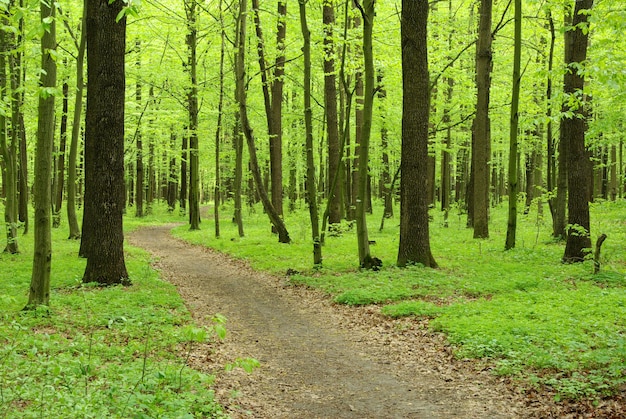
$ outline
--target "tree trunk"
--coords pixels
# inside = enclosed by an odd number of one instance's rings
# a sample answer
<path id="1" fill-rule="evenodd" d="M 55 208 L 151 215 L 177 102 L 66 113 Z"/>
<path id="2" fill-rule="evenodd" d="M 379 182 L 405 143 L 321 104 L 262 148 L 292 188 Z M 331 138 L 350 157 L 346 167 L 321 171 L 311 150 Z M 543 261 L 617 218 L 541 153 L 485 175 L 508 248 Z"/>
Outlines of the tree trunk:
<path id="1" fill-rule="evenodd" d="M 69 86 L 67 82 L 64 82 L 62 88 L 63 93 L 62 114 L 60 128 L 60 142 L 58 156 L 55 197 L 54 206 L 53 227 L 57 229 L 60 225 L 60 214 L 63 200 L 65 180 L 65 156 L 67 137 L 68 102 Z"/>
<path id="2" fill-rule="evenodd" d="M 175 208 L 176 203 L 177 187 L 177 176 L 176 159 L 174 156 L 174 152 L 176 149 L 176 134 L 172 126 L 170 134 L 170 144 L 171 156 L 169 160 L 169 174 L 167 184 L 168 185 L 167 194 L 168 211 L 173 212 Z"/>
<path id="3" fill-rule="evenodd" d="M 372 42 L 375 11 L 375 0 L 366 0 L 361 9 L 363 24 L 363 48 L 364 70 L 364 81 L 361 140 L 359 145 L 356 208 L 355 217 L 357 228 L 357 235 L 359 262 L 360 266 L 367 269 L 377 269 L 380 265 L 380 261 L 372 257 L 370 252 L 366 214 L 367 206 L 369 152 L 372 122 L 375 76 L 373 57 L 373 46 Z M 357 121 L 357 129 L 359 124 Z"/>
<path id="4" fill-rule="evenodd" d="M 67 196 L 67 212 L 69 228 L 69 239 L 76 240 L 81 237 L 81 232 L 78 223 L 76 211 L 77 181 L 77 166 L 78 144 L 80 139 L 81 117 L 83 104 L 84 82 L 84 62 L 86 46 L 86 31 L 84 27 L 86 20 L 86 8 L 84 8 L 82 21 L 83 25 L 81 32 L 76 63 L 76 90 L 74 102 L 74 108 L 71 139 L 70 145 L 68 165 Z"/>
<path id="5" fill-rule="evenodd" d="M 488 218 L 489 204 L 489 187 L 491 147 L 489 109 L 492 63 L 492 0 L 481 0 L 479 30 L 476 54 L 476 75 L 477 97 L 476 113 L 473 125 L 472 172 L 473 199 L 474 203 L 473 210 L 473 216 L 474 238 L 489 238 Z"/>
<path id="6" fill-rule="evenodd" d="M 57 46 L 56 37 L 55 8 L 44 2 L 40 2 L 40 16 L 42 25 L 51 18 L 48 28 L 43 34 L 41 40 L 41 72 L 39 84 L 43 91 L 39 94 L 38 113 L 38 125 L 35 164 L 34 197 L 35 214 L 34 223 L 35 227 L 33 265 L 27 308 L 32 309 L 40 305 L 49 305 L 51 264 L 52 255 L 51 222 L 52 194 L 50 180 L 53 174 L 52 159 L 54 141 L 55 97 L 48 90 L 56 88 L 56 63 L 53 56 Z"/>
<path id="7" fill-rule="evenodd" d="M 239 110 L 241 123 L 241 127 L 247 142 L 250 161 L 250 167 L 257 191 L 263 204 L 264 208 L 270 219 L 278 234 L 280 243 L 289 243 L 290 240 L 288 232 L 282 219 L 273 206 L 264 187 L 256 153 L 256 147 L 253 132 L 248 119 L 247 112 L 245 82 L 245 53 L 246 31 L 247 0 L 240 0 L 238 39 L 238 46 L 236 62 L 236 99 L 239 105 Z"/>
<path id="8" fill-rule="evenodd" d="M 233 138 L 235 153 L 235 169 L 233 186 L 234 192 L 234 212 L 233 221 L 237 224 L 239 237 L 243 237 L 245 236 L 242 217 L 242 198 L 243 164 L 243 136 L 241 129 L 239 111 L 235 111 L 235 121 L 233 131 Z"/>
<path id="9" fill-rule="evenodd" d="M 188 132 L 186 128 L 182 137 L 181 154 L 180 192 L 179 197 L 179 202 L 180 210 L 181 214 L 185 214 L 187 205 L 186 205 L 188 193 L 187 187 L 188 183 L 188 172 L 187 168 L 188 156 Z"/>
<path id="10" fill-rule="evenodd" d="M 5 114 L 0 114 L 0 151 L 2 155 L 3 167 L 3 187 L 5 194 L 5 210 L 4 217 L 7 241 L 4 252 L 15 254 L 19 252 L 17 227 L 18 225 L 18 185 L 17 146 L 12 136 L 10 143 L 7 143 L 7 127 Z M 6 65 L 6 52 L 9 48 L 9 43 L 7 39 L 8 32 L 0 31 L 0 47 L 3 49 L 0 52 L 0 80 L 1 98 L 4 99 L 7 84 Z M 3 23 L 6 23 L 3 18 Z"/>
<path id="11" fill-rule="evenodd" d="M 566 99 L 564 106 L 564 113 L 571 113 L 569 117 L 563 116 L 561 120 L 561 142 L 568 141 L 567 167 L 568 203 L 568 222 L 566 247 L 563 258 L 563 262 L 578 262 L 584 260 L 585 256 L 590 253 L 591 244 L 590 235 L 590 222 L 588 201 L 589 197 L 586 188 L 585 171 L 579 169 L 589 165 L 588 157 L 585 147 L 585 135 L 588 115 L 585 108 L 585 103 L 578 103 L 573 108 L 569 106 L 568 98 L 581 93 L 584 87 L 584 76 L 579 66 L 586 61 L 588 40 L 588 15 L 587 11 L 592 8 L 593 0 L 576 0 L 573 17 L 572 28 L 565 35 L 565 63 L 568 68 L 564 77 L 564 91 Z"/>
<path id="12" fill-rule="evenodd" d="M 311 59 L 310 32 L 308 28 L 306 17 L 306 7 L 305 0 L 299 0 L 299 6 L 301 26 L 304 42 L 303 50 L 304 66 L 304 113 L 306 137 L 307 175 L 306 181 L 309 211 L 312 230 L 313 252 L 313 264 L 317 266 L 322 264 L 322 251 L 319 230 L 319 222 L 316 185 L 315 172 L 312 117 L 311 100 Z"/>
<path id="13" fill-rule="evenodd" d="M 135 166 L 136 170 L 136 180 L 135 185 L 136 189 L 135 196 L 135 217 L 144 217 L 144 184 L 145 180 L 143 158 L 143 148 L 141 122 L 142 116 L 144 112 L 141 112 L 142 95 L 141 64 L 141 41 L 136 39 L 135 49 L 137 54 L 136 61 L 136 67 L 138 75 L 135 92 L 135 97 L 136 105 L 140 114 L 138 118 L 135 137 L 136 147 L 136 162 Z"/>
<path id="14" fill-rule="evenodd" d="M 197 50 L 196 4 L 196 0 L 185 0 L 185 7 L 187 22 L 187 30 L 186 43 L 188 51 L 188 57 L 187 68 L 189 72 L 190 80 L 190 86 L 187 93 L 187 103 L 189 118 L 189 198 L 189 222 L 191 230 L 199 230 L 200 226 L 200 207 L 199 159 L 198 138 L 198 96 L 197 73 L 197 60 L 196 56 Z"/>
<path id="15" fill-rule="evenodd" d="M 96 282 L 102 285 L 131 284 L 125 264 L 123 246 L 124 158 L 125 47 L 126 43 L 126 19 L 115 20 L 125 4 L 119 1 L 111 3 L 107 0 L 86 0 L 86 22 L 88 53 L 88 82 L 85 142 L 85 198 L 83 224 L 83 240 L 87 239 L 85 250 L 87 261 L 83 282 Z"/>
<path id="16" fill-rule="evenodd" d="M 220 222 L 219 218 L 220 214 L 219 209 L 221 201 L 221 180 L 220 176 L 221 160 L 221 148 L 220 146 L 222 139 L 223 109 L 224 95 L 224 82 L 225 36 L 224 22 L 222 8 L 222 0 L 219 1 L 220 39 L 220 49 L 221 51 L 219 69 L 219 89 L 218 112 L 218 116 L 215 139 L 215 177 L 214 200 L 214 219 L 215 237 L 220 238 Z"/>
<path id="17" fill-rule="evenodd" d="M 437 265 L 430 248 L 428 206 L 428 197 L 427 188 L 429 187 L 428 152 L 430 100 L 430 85 L 427 48 L 427 26 L 429 7 L 427 2 L 416 2 L 412 0 L 403 0 L 401 22 L 403 95 L 401 168 L 402 174 L 400 184 L 401 205 L 400 236 L 397 264 L 402 267 L 412 264 L 419 263 L 436 269 Z"/>
<path id="18" fill-rule="evenodd" d="M 509 192 L 508 214 L 507 231 L 505 245 L 505 250 L 509 250 L 515 247 L 516 241 L 517 213 L 518 175 L 517 156 L 518 152 L 519 102 L 521 75 L 521 52 L 522 4 L 522 0 L 515 0 L 515 6 L 514 19 L 515 23 L 514 36 L 514 60 L 513 71 L 512 94 L 510 114 L 509 160 L 508 186 Z M 531 183 L 530 188 L 532 188 L 532 182 L 528 182 Z"/>

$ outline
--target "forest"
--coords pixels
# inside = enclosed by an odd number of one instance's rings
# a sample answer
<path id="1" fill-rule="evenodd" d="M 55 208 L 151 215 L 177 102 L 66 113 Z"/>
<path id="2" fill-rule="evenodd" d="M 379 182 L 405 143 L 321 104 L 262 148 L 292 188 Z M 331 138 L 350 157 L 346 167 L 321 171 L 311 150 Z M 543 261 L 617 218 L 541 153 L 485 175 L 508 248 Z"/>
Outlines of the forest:
<path id="1" fill-rule="evenodd" d="M 285 292 L 307 311 L 321 303 L 322 324 L 342 312 L 346 320 L 335 327 L 351 339 L 367 324 L 362 341 L 398 361 L 380 362 L 402 371 L 421 360 L 423 369 L 456 371 L 446 386 L 460 391 L 478 375 L 481 388 L 478 407 L 450 404 L 459 417 L 622 417 L 626 412 L 625 177 L 623 133 L 626 120 L 626 6 L 612 0 L 292 0 L 97 0 L 71 1 L 2 0 L 0 42 L 0 194 L 5 227 L 0 258 L 0 415 L 7 417 L 295 417 L 413 417 L 403 398 L 392 408 L 336 391 L 352 404 L 310 407 L 296 398 L 274 401 L 272 365 L 282 354 L 272 342 L 292 333 L 276 317 L 299 317 L 281 306 Z M 243 306 L 275 311 L 276 331 L 248 325 Z M 295 340 L 305 364 L 294 371 L 303 375 L 322 357 Z M 183 265 L 203 271 L 214 287 L 195 281 L 195 272 L 178 270 Z M 327 364 L 347 383 L 352 386 L 351 369 Z M 238 338 L 248 326 L 258 337 L 258 347 Z M 247 291 L 261 300 L 268 286 L 273 306 L 243 298 Z M 424 401 L 425 417 L 447 417 Z M 379 397 L 400 397 L 391 385 Z M 285 381 L 285 386 L 304 389 L 305 383 Z M 211 250 L 184 258 L 195 247 Z M 414 387 L 408 375 L 396 385 Z M 205 351 L 217 361 L 199 361 Z M 238 285 L 224 285 L 232 273 Z"/>

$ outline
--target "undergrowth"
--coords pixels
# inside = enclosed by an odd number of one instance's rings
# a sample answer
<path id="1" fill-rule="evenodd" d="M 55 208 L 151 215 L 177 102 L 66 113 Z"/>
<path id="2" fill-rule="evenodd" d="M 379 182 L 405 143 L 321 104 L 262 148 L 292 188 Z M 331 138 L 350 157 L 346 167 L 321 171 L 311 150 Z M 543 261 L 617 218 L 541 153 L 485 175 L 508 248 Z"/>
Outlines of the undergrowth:
<path id="1" fill-rule="evenodd" d="M 293 241 L 290 245 L 278 244 L 276 236 L 271 234 L 267 217 L 259 207 L 253 207 L 244 217 L 245 237 L 238 237 L 236 226 L 230 222 L 232 208 L 222 208 L 221 237 L 215 238 L 211 227 L 194 233 L 184 226 L 176 228 L 174 234 L 191 242 L 205 245 L 247 261 L 255 268 L 283 275 L 289 270 L 291 283 L 325 290 L 338 303 L 353 305 L 377 304 L 383 313 L 392 317 L 413 316 L 430 317 L 433 331 L 444 333 L 460 358 L 482 359 L 491 364 L 495 373 L 519 378 L 525 387 L 546 387 L 552 389 L 558 399 L 600 398 L 619 392 L 626 385 L 626 290 L 626 224 L 623 220 L 626 201 L 596 203 L 591 205 L 592 237 L 605 233 L 609 236 L 602 249 L 602 271 L 594 276 L 592 261 L 567 265 L 560 263 L 564 245 L 551 239 L 551 221 L 537 214 L 535 205 L 527 215 L 519 215 L 516 249 L 504 251 L 506 228 L 506 204 L 492 209 L 489 240 L 475 240 L 465 225 L 466 217 L 456 210 L 451 211 L 447 229 L 440 211 L 431 210 L 431 244 L 434 256 L 441 268 L 437 270 L 414 266 L 404 269 L 395 268 L 398 247 L 399 221 L 397 215 L 387 220 L 383 231 L 378 231 L 381 204 L 375 203 L 375 213 L 368 218 L 372 254 L 384 261 L 380 272 L 359 271 L 355 231 L 344 221 L 337 234 L 327 235 L 323 251 L 323 267 L 313 267 L 310 234 L 305 207 L 284 216 Z"/>
<path id="2" fill-rule="evenodd" d="M 133 286 L 101 288 L 80 282 L 85 261 L 77 257 L 79 242 L 66 240 L 67 231 L 63 228 L 53 230 L 53 251 L 51 305 L 32 311 L 22 311 L 27 299 L 32 260 L 32 233 L 18 238 L 22 254 L 14 255 L 0 254 L 0 304 L 3 309 L 0 315 L 0 417 L 7 418 L 143 418 L 226 417 L 221 407 L 214 399 L 213 377 L 186 367 L 186 359 L 193 347 L 201 342 L 215 342 L 224 336 L 224 319 L 217 315 L 211 328 L 200 328 L 195 326 L 174 287 L 161 279 L 149 265 L 149 256 L 143 251 L 130 247 L 126 247 L 126 261 Z"/>

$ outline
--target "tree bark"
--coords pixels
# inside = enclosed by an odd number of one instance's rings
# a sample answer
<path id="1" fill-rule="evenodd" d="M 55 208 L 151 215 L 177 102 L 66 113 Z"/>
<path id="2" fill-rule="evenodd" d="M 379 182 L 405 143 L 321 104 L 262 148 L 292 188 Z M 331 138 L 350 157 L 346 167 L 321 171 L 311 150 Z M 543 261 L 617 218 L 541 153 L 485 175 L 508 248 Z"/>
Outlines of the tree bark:
<path id="1" fill-rule="evenodd" d="M 86 0 L 86 26 L 87 36 L 88 82 L 85 142 L 85 198 L 83 222 L 83 240 L 87 239 L 85 250 L 87 261 L 83 282 L 96 282 L 101 285 L 131 284 L 125 264 L 123 246 L 124 162 L 124 124 L 126 19 L 115 20 L 124 6 L 123 2 L 117 1 L 111 3 L 107 0 Z"/>
<path id="2" fill-rule="evenodd" d="M 198 96 L 197 73 L 197 53 L 196 0 L 185 0 L 185 8 L 187 20 L 187 30 L 186 43 L 188 51 L 188 57 L 187 68 L 190 78 L 190 86 L 187 93 L 187 103 L 189 118 L 189 125 L 188 129 L 189 135 L 189 218 L 190 230 L 199 230 L 200 226 L 200 211 L 199 207 L 200 199 L 199 168 L 198 127 Z"/>
<path id="3" fill-rule="evenodd" d="M 277 231 L 280 243 L 290 243 L 290 238 L 288 232 L 282 219 L 273 206 L 264 187 L 256 153 L 256 147 L 253 132 L 249 122 L 247 112 L 245 82 L 245 54 L 246 30 L 247 0 L 239 0 L 240 9 L 239 14 L 238 43 L 238 47 L 236 61 L 236 98 L 239 108 L 241 127 L 247 142 L 250 161 L 250 167 L 256 188 L 265 210 L 271 222 Z"/>
<path id="4" fill-rule="evenodd" d="M 514 58 L 513 71 L 512 94 L 510 114 L 509 158 L 508 187 L 509 191 L 508 214 L 507 231 L 505 245 L 505 250 L 509 250 L 515 247 L 516 241 L 517 213 L 518 175 L 517 156 L 518 152 L 519 102 L 521 75 L 521 52 L 522 4 L 521 0 L 515 0 L 515 6 L 514 19 L 515 23 L 514 36 Z"/>
<path id="5" fill-rule="evenodd" d="M 400 192 L 401 200 L 400 239 L 398 252 L 397 265 L 402 267 L 418 263 L 428 267 L 436 268 L 437 264 L 430 249 L 428 206 L 429 171 L 428 166 L 429 116 L 430 108 L 430 85 L 427 48 L 427 27 L 429 7 L 427 2 L 408 0 L 402 0 L 401 27 L 403 95 L 401 171 Z"/>
<path id="6" fill-rule="evenodd" d="M 489 206 L 489 187 L 491 148 L 489 108 L 492 64 L 492 0 L 481 0 L 479 30 L 476 54 L 476 75 L 477 97 L 476 113 L 472 129 L 473 144 L 472 149 L 472 175 L 473 197 L 474 204 L 473 209 L 473 216 L 474 238 L 489 238 L 488 216 Z"/>
<path id="7" fill-rule="evenodd" d="M 40 7 L 41 24 L 49 20 L 48 28 L 44 32 L 41 39 L 41 72 L 39 84 L 42 89 L 39 95 L 38 112 L 38 126 L 35 164 L 34 197 L 35 214 L 34 219 L 34 249 L 32 275 L 29 291 L 29 298 L 26 308 L 31 309 L 41 305 L 49 306 L 51 265 L 52 257 L 51 222 L 52 194 L 50 180 L 53 174 L 52 160 L 54 137 L 55 95 L 50 90 L 56 88 L 56 63 L 53 57 L 56 46 L 56 34 L 55 7 L 51 8 L 49 3 L 41 2 Z"/>
<path id="8" fill-rule="evenodd" d="M 312 230 L 313 252 L 313 264 L 316 266 L 322 264 L 322 252 L 319 228 L 319 221 L 315 172 L 312 116 L 311 99 L 311 47 L 310 32 L 307 24 L 306 15 L 306 5 L 305 0 L 299 0 L 299 6 L 301 27 L 304 43 L 303 47 L 304 69 L 304 113 L 306 136 L 307 175 L 306 181 L 309 212 Z"/>
<path id="9" fill-rule="evenodd" d="M 58 160 L 57 165 L 54 204 L 53 227 L 57 229 L 60 225 L 60 214 L 62 206 L 64 192 L 65 178 L 65 159 L 67 136 L 68 102 L 69 86 L 67 82 L 64 82 L 62 87 L 63 95 L 62 114 L 60 128 L 60 142 L 58 154 Z"/>
<path id="10" fill-rule="evenodd" d="M 141 123 L 142 116 L 144 112 L 141 111 L 142 95 L 141 64 L 141 42 L 138 38 L 135 43 L 135 52 L 137 53 L 136 62 L 136 68 L 138 75 L 135 91 L 135 99 L 137 109 L 140 113 L 138 117 L 135 136 L 136 152 L 136 160 L 135 167 L 136 171 L 135 192 L 135 217 L 144 217 L 144 184 L 145 180 L 143 158 L 143 147 Z"/>
<path id="11" fill-rule="evenodd" d="M 586 61 L 588 40 L 588 11 L 592 8 L 593 0 L 576 0 L 571 29 L 565 33 L 565 63 L 567 67 L 564 79 L 564 92 L 566 97 L 561 122 L 561 142 L 568 142 L 567 164 L 568 206 L 568 221 L 566 246 L 563 258 L 563 262 L 578 262 L 584 260 L 585 256 L 589 254 L 591 246 L 589 208 L 588 203 L 589 197 L 586 185 L 585 171 L 579 169 L 590 165 L 585 144 L 585 135 L 588 117 L 584 101 L 575 100 L 576 105 L 572 106 L 568 99 L 576 95 L 582 95 L 585 80 L 582 72 L 578 67 Z"/>

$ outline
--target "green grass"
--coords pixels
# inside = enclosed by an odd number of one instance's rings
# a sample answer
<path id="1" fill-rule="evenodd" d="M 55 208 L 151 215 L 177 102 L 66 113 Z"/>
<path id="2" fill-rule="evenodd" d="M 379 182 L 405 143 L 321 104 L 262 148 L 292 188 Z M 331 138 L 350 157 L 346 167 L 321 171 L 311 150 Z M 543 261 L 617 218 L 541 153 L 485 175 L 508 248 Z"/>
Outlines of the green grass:
<path id="1" fill-rule="evenodd" d="M 185 356 L 192 346 L 201 341 L 215 339 L 222 329 L 221 318 L 213 329 L 201 329 L 195 326 L 174 287 L 161 279 L 149 265 L 149 255 L 136 248 L 126 247 L 126 261 L 133 286 L 101 288 L 79 283 L 86 263 L 77 257 L 79 242 L 66 240 L 68 230 L 63 226 L 53 231 L 53 250 L 51 306 L 33 311 L 21 311 L 27 302 L 32 260 L 32 232 L 19 238 L 21 255 L 0 254 L 0 304 L 3 309 L 0 315 L 0 416 L 7 418 L 56 417 L 79 418 L 216 417 L 225 416 L 216 402 L 211 388 L 213 377 L 185 367 Z M 128 219 L 129 226 L 135 228 L 140 224 L 175 219 L 162 212 L 141 221 Z"/>
<path id="2" fill-rule="evenodd" d="M 376 204 L 375 213 L 368 218 L 372 253 L 384 262 L 383 270 L 377 272 L 359 271 L 355 232 L 344 223 L 341 236 L 327 237 L 323 252 L 323 268 L 312 267 L 312 248 L 306 208 L 286 214 L 285 221 L 293 240 L 292 245 L 279 244 L 271 233 L 267 217 L 259 208 L 244 217 L 245 237 L 238 237 L 236 227 L 230 222 L 231 208 L 222 209 L 221 237 L 215 239 L 211 220 L 199 231 L 191 231 L 184 225 L 174 230 L 176 235 L 191 242 L 206 245 L 247 261 L 255 268 L 283 275 L 290 269 L 300 272 L 290 278 L 293 284 L 323 289 L 338 303 L 353 305 L 378 304 L 384 314 L 394 317 L 409 316 L 429 317 L 432 330 L 446 334 L 458 357 L 480 359 L 492 364 L 495 373 L 518 378 L 524 387 L 545 386 L 556 392 L 556 397 L 569 399 L 602 397 L 621 391 L 626 384 L 626 289 L 626 223 L 622 215 L 626 212 L 626 201 L 592 204 L 592 237 L 606 232 L 608 238 L 602 249 L 602 272 L 594 276 L 592 261 L 570 265 L 562 265 L 563 243 L 555 243 L 550 237 L 551 227 L 547 205 L 545 217 L 538 217 L 534 207 L 528 215 L 520 215 L 516 249 L 504 251 L 506 228 L 506 205 L 492 209 L 489 240 L 474 240 L 470 229 L 465 228 L 466 217 L 451 210 L 448 228 L 444 228 L 441 211 L 432 210 L 431 243 L 434 255 L 441 268 L 436 270 L 415 266 L 404 269 L 395 268 L 399 232 L 397 215 L 386 221 L 384 230 L 379 232 L 380 204 Z"/>

